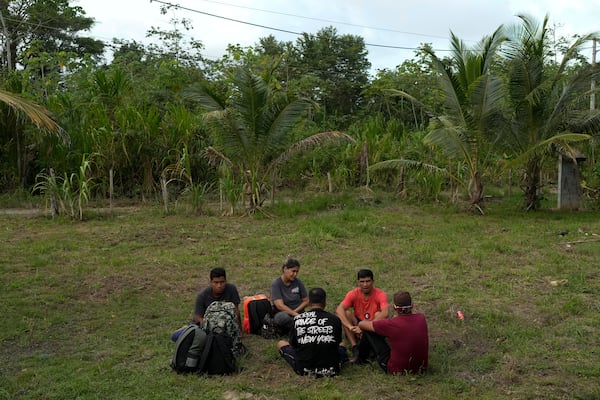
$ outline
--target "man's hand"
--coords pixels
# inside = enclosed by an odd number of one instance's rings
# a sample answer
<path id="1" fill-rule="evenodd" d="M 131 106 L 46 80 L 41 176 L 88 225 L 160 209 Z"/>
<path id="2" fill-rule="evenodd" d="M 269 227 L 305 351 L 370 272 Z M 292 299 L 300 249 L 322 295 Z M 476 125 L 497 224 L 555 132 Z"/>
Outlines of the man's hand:
<path id="1" fill-rule="evenodd" d="M 361 333 L 362 335 L 362 330 L 357 326 L 352 326 L 350 329 L 350 331 L 354 333 L 356 336 L 360 337 Z"/>

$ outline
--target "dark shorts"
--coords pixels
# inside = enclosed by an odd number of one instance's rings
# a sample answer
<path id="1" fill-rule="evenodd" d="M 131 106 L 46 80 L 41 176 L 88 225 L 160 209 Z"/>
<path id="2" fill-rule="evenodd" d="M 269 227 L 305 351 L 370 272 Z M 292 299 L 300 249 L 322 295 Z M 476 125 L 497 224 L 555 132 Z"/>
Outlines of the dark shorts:
<path id="1" fill-rule="evenodd" d="M 290 344 L 285 346 L 281 347 L 279 351 L 281 355 L 285 360 L 292 368 L 296 374 L 300 375 L 304 375 L 303 367 L 299 365 L 299 363 L 296 357 L 296 351 Z"/>
<path id="2" fill-rule="evenodd" d="M 338 368 L 331 368 L 325 371 L 324 370 L 318 371 L 320 372 L 310 370 L 305 368 L 299 360 L 297 360 L 296 354 L 296 350 L 290 344 L 285 346 L 281 347 L 279 351 L 281 355 L 292 368 L 296 374 L 301 375 L 314 375 L 318 377 L 321 376 L 335 376 L 338 372 L 335 371 L 340 369 Z M 340 361 L 340 365 L 348 360 L 348 358 L 345 347 L 339 345 L 338 350 Z"/>
<path id="3" fill-rule="evenodd" d="M 362 337 L 359 343 L 359 359 L 364 361 L 374 355 L 377 362 L 384 372 L 387 372 L 387 365 L 390 355 L 390 348 L 386 338 L 373 332 L 363 331 Z"/>

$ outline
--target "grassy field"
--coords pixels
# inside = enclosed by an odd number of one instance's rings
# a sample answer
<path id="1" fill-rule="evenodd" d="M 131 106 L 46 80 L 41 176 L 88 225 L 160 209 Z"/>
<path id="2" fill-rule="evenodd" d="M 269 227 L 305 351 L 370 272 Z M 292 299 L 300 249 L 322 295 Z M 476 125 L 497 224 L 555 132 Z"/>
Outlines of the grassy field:
<path id="1" fill-rule="evenodd" d="M 317 196 L 268 209 L 269 215 L 247 217 L 191 216 L 179 211 L 165 217 L 158 207 L 115 210 L 112 214 L 88 212 L 86 221 L 51 220 L 40 215 L 0 214 L 0 341 L 0 399 L 491 399 L 600 399 L 600 214 L 591 212 L 569 213 L 550 211 L 523 213 L 512 206 L 490 203 L 484 216 L 436 205 L 411 206 L 385 198 L 360 201 L 349 195 L 342 197 Z M 401 288 L 411 292 L 417 311 L 426 314 L 430 331 L 430 371 L 420 376 L 387 376 L 373 365 L 347 366 L 340 377 L 327 379 L 298 378 L 278 355 L 273 341 L 254 336 L 243 337 L 250 354 L 242 361 L 243 371 L 235 377 L 178 376 L 168 368 L 173 348 L 169 334 L 190 318 L 196 292 L 207 285 L 209 269 L 219 265 L 227 269 L 229 282 L 236 284 L 242 296 L 268 292 L 271 280 L 279 274 L 281 264 L 288 254 L 301 259 L 300 277 L 308 287 L 325 287 L 332 311 L 349 289 L 355 286 L 357 269 L 372 268 L 377 285 L 390 294 Z M 464 322 L 455 316 L 458 310 L 464 312 Z"/>

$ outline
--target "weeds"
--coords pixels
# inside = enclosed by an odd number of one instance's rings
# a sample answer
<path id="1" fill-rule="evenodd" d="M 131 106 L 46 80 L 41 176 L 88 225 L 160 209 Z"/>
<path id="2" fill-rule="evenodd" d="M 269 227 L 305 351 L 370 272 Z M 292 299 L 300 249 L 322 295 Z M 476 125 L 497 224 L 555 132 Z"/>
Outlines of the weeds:
<path id="1" fill-rule="evenodd" d="M 3 322 L 0 326 L 0 397 L 13 399 L 82 398 L 196 398 L 215 399 L 232 398 L 278 399 L 453 399 L 598 398 L 600 394 L 600 344 L 596 330 L 600 322 L 600 277 L 596 271 L 600 252 L 596 242 L 576 242 L 568 252 L 562 242 L 574 242 L 600 234 L 600 222 L 595 213 L 519 213 L 490 206 L 485 216 L 466 215 L 433 205 L 416 208 L 387 199 L 366 205 L 347 195 L 288 203 L 267 209 L 275 218 L 163 215 L 152 209 L 120 213 L 109 219 L 89 219 L 85 224 L 0 214 L 2 251 L 0 255 L 0 300 Z M 327 310 L 333 310 L 354 283 L 358 268 L 372 268 L 376 284 L 390 295 L 400 288 L 411 291 L 416 311 L 426 314 L 430 332 L 430 372 L 416 376 L 386 376 L 375 365 L 347 366 L 338 378 L 317 380 L 297 377 L 278 355 L 273 341 L 247 334 L 243 339 L 251 354 L 243 360 L 243 371 L 236 376 L 208 378 L 173 374 L 168 365 L 173 348 L 169 334 L 190 318 L 196 292 L 207 285 L 210 268 L 224 265 L 230 282 L 236 284 L 242 296 L 267 292 L 288 253 L 301 260 L 300 277 L 308 287 L 323 286 L 328 292 Z M 460 309 L 465 320 L 456 317 Z"/>
<path id="2" fill-rule="evenodd" d="M 181 154 L 175 164 L 166 167 L 163 171 L 164 175 L 169 175 L 170 179 L 165 184 L 165 189 L 171 182 L 182 182 L 185 186 L 181 193 L 183 195 L 189 194 L 193 214 L 197 215 L 202 213 L 206 200 L 207 195 L 211 192 L 213 185 L 211 182 L 199 183 L 195 181 L 192 171 L 191 160 L 187 144 L 184 145 Z"/>
<path id="3" fill-rule="evenodd" d="M 53 217 L 60 214 L 66 214 L 72 219 L 76 219 L 83 220 L 84 207 L 89 200 L 94 185 L 93 180 L 90 175 L 92 164 L 87 155 L 83 155 L 81 163 L 78 172 L 69 175 L 65 172 L 63 176 L 56 176 L 54 170 L 50 169 L 48 173 L 42 172 L 36 175 L 36 183 L 32 190 L 33 195 L 38 192 L 45 196 L 49 205 Z"/>

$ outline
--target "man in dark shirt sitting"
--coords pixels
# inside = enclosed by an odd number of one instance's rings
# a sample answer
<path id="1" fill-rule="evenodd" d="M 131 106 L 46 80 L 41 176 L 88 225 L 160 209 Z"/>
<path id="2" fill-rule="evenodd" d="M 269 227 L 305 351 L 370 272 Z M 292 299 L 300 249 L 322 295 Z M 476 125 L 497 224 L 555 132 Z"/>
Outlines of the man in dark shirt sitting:
<path id="1" fill-rule="evenodd" d="M 215 268 L 210 271 L 210 285 L 198 293 L 195 304 L 194 318 L 194 322 L 201 323 L 203 319 L 206 310 L 210 304 L 216 301 L 226 301 L 234 303 L 236 307 L 236 312 L 239 326 L 242 327 L 239 306 L 240 302 L 240 297 L 236 286 L 227 282 L 226 277 L 226 271 L 222 268 Z"/>
<path id="2" fill-rule="evenodd" d="M 305 311 L 294 317 L 292 330 L 290 332 L 289 342 L 283 340 L 278 342 L 277 347 L 281 355 L 290 365 L 298 375 L 312 375 L 318 377 L 339 375 L 342 363 L 347 360 L 346 350 L 342 344 L 342 327 L 340 319 L 334 314 L 324 311 L 326 303 L 326 292 L 321 288 L 314 288 L 309 291 L 309 305 L 310 311 Z"/>
<path id="3" fill-rule="evenodd" d="M 241 301 L 236 286 L 227 282 L 226 277 L 226 271 L 222 268 L 218 267 L 210 270 L 210 281 L 209 286 L 200 291 L 197 295 L 196 299 L 193 320 L 189 323 L 195 323 L 199 324 L 203 321 L 205 312 L 209 305 L 216 301 L 225 301 L 233 303 L 236 308 L 237 323 L 240 328 L 240 337 L 242 332 L 242 326 L 239 306 Z M 189 324 L 188 323 L 171 334 L 171 341 L 176 341 L 180 335 L 186 329 Z"/>

